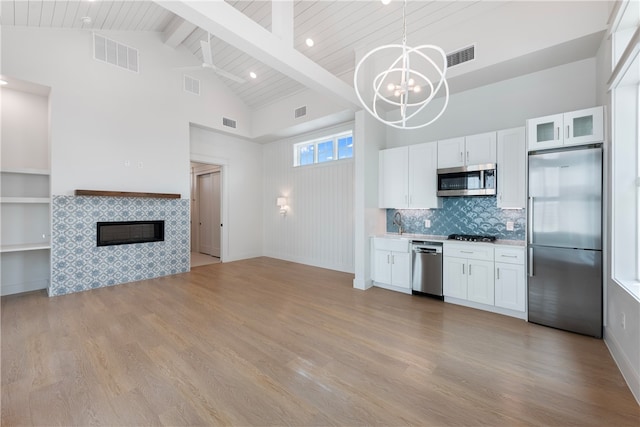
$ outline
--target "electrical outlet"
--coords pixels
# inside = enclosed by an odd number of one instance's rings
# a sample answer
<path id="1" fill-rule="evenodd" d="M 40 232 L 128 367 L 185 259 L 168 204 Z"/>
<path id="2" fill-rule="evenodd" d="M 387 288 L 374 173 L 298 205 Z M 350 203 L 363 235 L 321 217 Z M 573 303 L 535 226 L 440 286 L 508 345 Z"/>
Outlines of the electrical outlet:
<path id="1" fill-rule="evenodd" d="M 126 167 L 130 167 L 130 160 L 125 160 L 124 162 L 124 166 Z"/>
<path id="2" fill-rule="evenodd" d="M 506 230 L 509 231 L 514 231 L 514 222 L 512 221 L 507 221 L 506 224 Z"/>
<path id="3" fill-rule="evenodd" d="M 626 317 L 624 312 L 623 311 L 621 318 L 621 326 L 624 331 L 626 328 Z"/>
<path id="4" fill-rule="evenodd" d="M 431 226 L 431 221 L 429 219 L 425 219 L 424 222 L 424 227 L 426 228 L 430 228 Z"/>

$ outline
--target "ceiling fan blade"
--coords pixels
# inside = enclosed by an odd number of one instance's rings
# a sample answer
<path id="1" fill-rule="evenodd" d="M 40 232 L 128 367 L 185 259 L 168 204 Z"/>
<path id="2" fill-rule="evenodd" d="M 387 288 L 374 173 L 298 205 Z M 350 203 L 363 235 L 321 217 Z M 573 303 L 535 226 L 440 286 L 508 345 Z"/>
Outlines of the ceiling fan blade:
<path id="1" fill-rule="evenodd" d="M 213 60 L 212 55 L 210 43 L 200 40 L 203 62 L 206 64 L 213 64 Z"/>
<path id="2" fill-rule="evenodd" d="M 238 83 L 244 83 L 247 81 L 246 80 L 240 77 L 235 75 L 216 67 L 212 67 L 215 72 L 219 75 L 226 78 L 234 81 Z"/>

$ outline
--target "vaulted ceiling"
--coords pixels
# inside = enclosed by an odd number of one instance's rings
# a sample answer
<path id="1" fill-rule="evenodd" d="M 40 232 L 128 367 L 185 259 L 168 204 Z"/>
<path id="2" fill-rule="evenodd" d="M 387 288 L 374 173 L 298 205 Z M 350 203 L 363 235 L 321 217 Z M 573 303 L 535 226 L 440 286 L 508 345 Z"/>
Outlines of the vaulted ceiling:
<path id="1" fill-rule="evenodd" d="M 400 43 L 402 35 L 402 1 L 395 0 L 385 7 L 379 0 L 360 1 L 324 1 L 294 0 L 293 5 L 293 44 L 292 48 L 348 85 L 352 85 L 356 51 L 387 43 Z M 185 48 L 195 56 L 193 65 L 203 60 L 200 41 L 209 39 L 207 31 L 173 12 L 175 2 L 85 0 L 77 1 L 53 0 L 1 0 L 1 25 L 83 29 L 97 32 L 114 30 L 125 31 L 148 31 L 160 33 L 165 43 L 175 48 Z M 219 76 L 248 106 L 254 109 L 262 107 L 276 100 L 298 92 L 308 87 L 303 79 L 292 77 L 287 71 L 256 59 L 256 55 L 227 42 L 214 33 L 210 42 L 215 67 L 248 80 L 251 84 L 241 83 Z M 419 32 L 421 37 L 461 25 L 510 2 L 508 1 L 408 1 L 407 6 L 408 39 Z M 229 0 L 225 2 L 267 31 L 271 31 L 273 19 L 272 2 L 263 0 Z M 306 38 L 312 38 L 315 43 L 313 47 L 306 46 Z M 255 80 L 249 79 L 250 70 L 258 74 Z"/>

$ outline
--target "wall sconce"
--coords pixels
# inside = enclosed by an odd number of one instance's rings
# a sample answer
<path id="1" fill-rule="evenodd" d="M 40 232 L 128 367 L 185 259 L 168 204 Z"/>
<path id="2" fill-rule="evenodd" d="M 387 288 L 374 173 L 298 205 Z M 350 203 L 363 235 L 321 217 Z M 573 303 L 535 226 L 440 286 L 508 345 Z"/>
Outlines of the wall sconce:
<path id="1" fill-rule="evenodd" d="M 276 201 L 276 205 L 280 208 L 280 214 L 284 216 L 287 212 L 287 199 L 284 197 L 277 197 Z"/>

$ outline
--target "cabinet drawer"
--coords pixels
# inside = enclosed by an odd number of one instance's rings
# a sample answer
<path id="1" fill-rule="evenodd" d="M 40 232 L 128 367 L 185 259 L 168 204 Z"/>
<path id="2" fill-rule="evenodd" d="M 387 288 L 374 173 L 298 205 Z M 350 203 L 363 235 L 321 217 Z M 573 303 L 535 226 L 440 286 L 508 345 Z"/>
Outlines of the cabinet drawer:
<path id="1" fill-rule="evenodd" d="M 497 247 L 495 250 L 495 261 L 504 263 L 524 265 L 524 258 L 525 253 L 523 248 L 508 248 Z"/>
<path id="2" fill-rule="evenodd" d="M 398 252 L 409 252 L 409 240 L 405 239 L 381 238 L 374 238 L 374 248 L 377 250 L 382 250 Z"/>
<path id="3" fill-rule="evenodd" d="M 480 244 L 461 244 L 444 242 L 443 248 L 444 256 L 481 260 L 492 261 L 494 260 L 494 248 L 491 246 Z"/>

